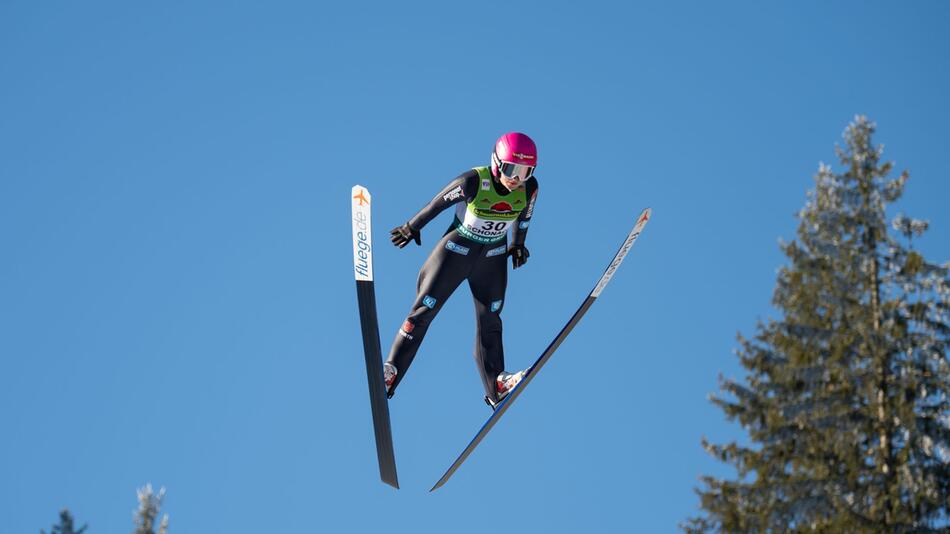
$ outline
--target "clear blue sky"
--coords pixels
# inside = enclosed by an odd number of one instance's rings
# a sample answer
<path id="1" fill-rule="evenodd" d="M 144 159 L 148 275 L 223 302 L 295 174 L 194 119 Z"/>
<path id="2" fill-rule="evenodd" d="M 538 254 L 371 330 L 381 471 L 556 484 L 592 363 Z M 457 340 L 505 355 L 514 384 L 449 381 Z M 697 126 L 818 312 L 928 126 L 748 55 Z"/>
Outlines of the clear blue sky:
<path id="1" fill-rule="evenodd" d="M 698 508 L 693 489 L 702 473 L 729 474 L 699 448 L 702 435 L 720 441 L 742 435 L 706 400 L 721 373 L 739 377 L 734 337 L 769 315 L 780 237 L 790 239 L 819 161 L 834 162 L 833 146 L 856 112 L 876 120 L 887 157 L 913 174 L 900 210 L 931 221 L 933 230 L 917 244 L 934 261 L 950 260 L 950 160 L 946 157 L 950 119 L 950 5 L 940 2 L 652 3 L 366 2 L 6 2 L 0 3 L 0 520 L 6 532 L 37 532 L 66 505 L 96 533 L 129 532 L 138 485 L 166 486 L 172 534 L 286 532 L 668 532 Z M 423 231 L 423 248 L 394 249 L 383 242 L 387 229 L 405 221 L 447 181 L 470 166 L 486 164 L 495 137 L 507 130 L 523 130 L 539 141 L 541 190 L 529 239 L 531 262 L 511 276 L 505 312 L 507 358 L 512 369 L 532 362 L 588 292 L 642 207 L 654 208 L 653 221 L 605 293 L 536 381 L 444 489 L 426 493 L 488 415 L 472 359 L 474 324 L 471 300 L 464 286 L 443 309 L 392 406 L 401 492 L 378 483 L 351 264 L 349 190 L 357 182 L 370 188 L 375 198 L 377 294 L 384 351 L 411 304 L 416 272 L 451 217 L 446 213 Z"/>

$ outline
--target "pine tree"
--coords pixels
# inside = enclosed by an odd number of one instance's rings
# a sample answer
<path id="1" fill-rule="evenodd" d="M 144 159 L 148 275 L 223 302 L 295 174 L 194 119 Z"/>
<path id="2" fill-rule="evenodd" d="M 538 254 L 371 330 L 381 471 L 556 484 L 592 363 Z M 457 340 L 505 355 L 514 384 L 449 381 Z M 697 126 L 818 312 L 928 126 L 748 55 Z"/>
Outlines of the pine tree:
<path id="1" fill-rule="evenodd" d="M 139 507 L 133 514 L 133 519 L 135 526 L 134 534 L 156 534 L 154 528 L 156 519 L 159 515 L 161 507 L 165 494 L 165 489 L 161 488 L 157 494 L 154 493 L 150 483 L 138 490 L 137 494 L 139 503 Z M 167 534 L 168 525 L 169 519 L 166 513 L 160 522 L 159 527 L 158 534 Z"/>
<path id="2" fill-rule="evenodd" d="M 843 172 L 821 164 L 815 178 L 815 187 L 798 216 L 797 240 L 781 245 L 790 262 L 779 271 L 773 302 L 783 317 L 759 324 L 752 340 L 739 336 L 738 358 L 748 373 L 744 382 L 720 378 L 720 389 L 727 395 L 711 397 L 729 419 L 741 423 L 752 445 L 702 443 L 714 457 L 735 467 L 737 480 L 702 477 L 704 487 L 698 490 L 704 515 L 681 525 L 686 532 L 924 532 L 948 529 L 950 514 L 950 364 L 947 357 L 950 328 L 950 264 L 932 264 L 913 248 L 913 239 L 927 231 L 927 223 L 898 215 L 888 230 L 885 207 L 901 197 L 909 174 L 888 180 L 893 164 L 881 161 L 883 147 L 871 144 L 876 125 L 860 115 L 844 131 L 845 146 L 836 148 Z"/>
<path id="3" fill-rule="evenodd" d="M 74 524 L 74 519 L 68 509 L 63 509 L 59 515 L 60 521 L 58 525 L 52 526 L 50 533 L 53 534 L 83 534 L 89 526 L 85 525 L 76 531 Z M 41 534 L 46 534 L 45 530 L 41 530 Z"/>

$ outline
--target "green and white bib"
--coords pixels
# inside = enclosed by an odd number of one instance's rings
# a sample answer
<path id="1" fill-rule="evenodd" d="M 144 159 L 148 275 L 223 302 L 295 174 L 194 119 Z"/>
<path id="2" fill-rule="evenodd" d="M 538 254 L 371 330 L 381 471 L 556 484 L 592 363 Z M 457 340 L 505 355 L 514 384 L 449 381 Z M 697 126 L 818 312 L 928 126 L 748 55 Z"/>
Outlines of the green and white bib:
<path id="1" fill-rule="evenodd" d="M 459 204 L 456 211 L 456 217 L 453 227 L 464 237 L 478 243 L 486 244 L 499 242 L 504 239 L 507 231 L 517 218 L 526 205 L 526 193 L 524 189 L 515 190 L 505 195 L 497 193 L 492 183 L 492 178 L 488 167 L 477 167 L 473 169 L 478 173 L 480 182 L 477 194 L 473 200 L 466 204 Z"/>

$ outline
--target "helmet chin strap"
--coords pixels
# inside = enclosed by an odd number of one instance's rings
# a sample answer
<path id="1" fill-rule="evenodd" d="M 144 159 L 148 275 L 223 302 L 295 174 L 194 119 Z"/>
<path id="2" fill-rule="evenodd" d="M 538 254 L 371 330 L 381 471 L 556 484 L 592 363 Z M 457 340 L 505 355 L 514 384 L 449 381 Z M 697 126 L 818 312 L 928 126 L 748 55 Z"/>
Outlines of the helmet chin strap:
<path id="1" fill-rule="evenodd" d="M 506 185 L 505 181 L 502 176 L 500 171 L 496 172 L 491 172 L 493 181 L 499 184 L 509 192 L 514 190 Z"/>
<path id="2" fill-rule="evenodd" d="M 506 186 L 505 180 L 502 175 L 500 171 L 497 173 L 492 173 L 493 181 L 499 184 L 509 192 L 514 190 L 507 185 Z"/>

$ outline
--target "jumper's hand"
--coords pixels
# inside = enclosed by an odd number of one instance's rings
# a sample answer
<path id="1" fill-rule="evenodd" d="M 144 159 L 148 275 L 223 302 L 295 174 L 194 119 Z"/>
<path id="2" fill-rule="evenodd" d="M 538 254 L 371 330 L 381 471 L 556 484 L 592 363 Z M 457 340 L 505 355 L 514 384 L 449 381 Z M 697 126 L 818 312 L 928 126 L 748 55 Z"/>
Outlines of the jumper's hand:
<path id="1" fill-rule="evenodd" d="M 400 248 L 405 247 L 410 241 L 414 240 L 416 244 L 421 246 L 421 235 L 419 231 L 411 228 L 408 223 L 391 230 L 391 240 L 394 245 Z"/>
<path id="2" fill-rule="evenodd" d="M 530 255 L 528 249 L 522 245 L 512 245 L 507 254 L 512 257 L 512 263 L 514 270 L 524 265 L 527 261 Z"/>

